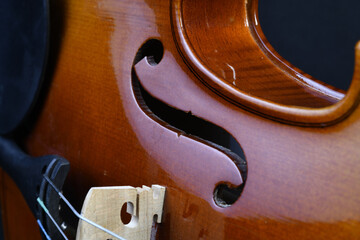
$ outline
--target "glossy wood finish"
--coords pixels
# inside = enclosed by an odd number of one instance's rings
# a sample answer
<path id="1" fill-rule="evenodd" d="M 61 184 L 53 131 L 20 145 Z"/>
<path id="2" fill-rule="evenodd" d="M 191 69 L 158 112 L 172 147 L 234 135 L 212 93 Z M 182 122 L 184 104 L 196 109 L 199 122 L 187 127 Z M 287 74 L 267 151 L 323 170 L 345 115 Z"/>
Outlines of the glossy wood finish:
<path id="1" fill-rule="evenodd" d="M 252 111 L 277 120 L 299 125 L 313 125 L 321 126 L 333 124 L 340 121 L 349 115 L 359 101 L 360 86 L 359 73 L 356 66 L 352 84 L 345 98 L 341 91 L 329 86 L 314 79 L 293 66 L 275 52 L 266 39 L 261 29 L 257 11 L 258 0 L 240 1 L 234 0 L 223 2 L 209 0 L 195 1 L 172 0 L 172 20 L 177 44 L 185 60 L 202 81 L 230 100 Z"/>
<path id="2" fill-rule="evenodd" d="M 32 214 L 30 210 L 27 206 L 25 201 L 15 184 L 9 176 L 1 170 L 0 174 L 1 178 L 0 190 L 1 194 L 1 208 L 2 220 L 4 232 L 4 239 L 20 239 L 37 240 L 41 239 L 40 233 L 38 231 L 38 226 L 35 219 Z"/>
<path id="3" fill-rule="evenodd" d="M 80 209 L 89 187 L 125 185 L 137 186 L 159 184 L 167 187 L 162 223 L 157 230 L 157 239 L 358 239 L 360 235 L 360 167 L 359 155 L 360 108 L 356 107 L 350 116 L 341 122 L 325 128 L 308 128 L 284 124 L 250 112 L 230 102 L 203 84 L 185 62 L 178 50 L 172 31 L 170 1 L 142 0 L 117 1 L 113 0 L 61 0 L 51 7 L 56 12 L 53 39 L 57 39 L 50 56 L 54 71 L 48 75 L 49 86 L 34 116 L 35 122 L 21 135 L 20 140 L 31 155 L 60 154 L 71 162 L 71 171 L 64 188 L 64 193 Z M 138 78 L 148 92 L 168 104 L 184 111 L 190 111 L 195 115 L 222 127 L 235 137 L 244 150 L 248 165 L 248 176 L 244 190 L 239 200 L 229 207 L 223 208 L 216 205 L 213 199 L 213 191 L 218 184 L 226 182 L 236 186 L 243 182 L 238 169 L 229 157 L 213 147 L 190 136 L 180 134 L 142 108 L 135 96 L 132 72 L 134 59 L 139 48 L 150 38 L 160 39 L 166 51 L 159 65 L 151 66 L 144 59 L 134 67 Z M 19 230 L 19 226 L 4 215 L 7 239 L 26 239 L 30 236 L 38 236 L 38 228 Z M 16 217 L 27 209 L 23 201 L 4 197 L 2 193 L 2 205 Z M 23 219 L 34 224 L 34 219 L 25 215 Z M 14 189 L 14 186 L 4 181 L 5 188 Z M 323 106 L 334 102 L 323 98 Z"/>

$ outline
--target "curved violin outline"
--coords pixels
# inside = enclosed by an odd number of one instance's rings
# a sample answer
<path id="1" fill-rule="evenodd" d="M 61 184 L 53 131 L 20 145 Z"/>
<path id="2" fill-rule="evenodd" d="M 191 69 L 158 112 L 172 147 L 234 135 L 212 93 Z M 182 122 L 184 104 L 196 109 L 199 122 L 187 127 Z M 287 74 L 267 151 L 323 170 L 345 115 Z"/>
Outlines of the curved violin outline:
<path id="1" fill-rule="evenodd" d="M 304 126 L 321 127 L 329 126 L 337 123 L 341 121 L 351 114 L 358 104 L 360 100 L 360 42 L 357 43 L 355 50 L 355 67 L 353 79 L 347 94 L 343 97 L 341 93 L 334 90 L 325 84 L 308 78 L 304 76 L 295 70 L 290 68 L 288 63 L 285 63 L 271 47 L 267 42 L 259 24 L 254 24 L 254 22 L 258 23 L 257 12 L 257 0 L 244 1 L 246 12 L 246 18 L 250 31 L 258 46 L 270 60 L 274 66 L 279 68 L 292 77 L 296 81 L 302 83 L 304 89 L 311 91 L 316 91 L 332 98 L 341 100 L 334 104 L 329 106 L 318 108 L 303 107 L 280 104 L 272 101 L 266 100 L 256 96 L 251 95 L 233 86 L 223 79 L 214 73 L 211 69 L 207 67 L 194 50 L 190 42 L 186 32 L 183 15 L 182 0 L 172 0 L 171 3 L 172 24 L 175 41 L 179 51 L 185 61 L 200 81 L 209 87 L 214 91 L 229 101 L 237 105 L 250 111 L 268 118 L 289 124 Z"/>
<path id="2" fill-rule="evenodd" d="M 168 170 L 176 170 L 189 176 L 186 182 L 196 177 L 194 171 L 198 163 L 202 170 L 212 172 L 212 180 L 202 188 L 207 189 L 208 198 L 211 192 L 211 202 L 215 203 L 217 209 L 222 208 L 226 208 L 237 202 L 243 191 L 246 183 L 247 173 L 247 164 L 245 155 L 242 148 L 236 139 L 225 129 L 211 122 L 192 114 L 190 110 L 174 107 L 166 102 L 161 100 L 155 95 L 147 91 L 146 87 L 141 83 L 147 83 L 152 82 L 155 87 L 157 82 L 153 81 L 153 77 L 146 77 L 146 79 L 140 79 L 137 70 L 140 65 L 146 65 L 155 68 L 161 63 L 163 64 L 162 59 L 167 55 L 161 42 L 155 38 L 150 38 L 142 44 L 135 56 L 131 73 L 131 83 L 134 99 L 137 105 L 146 116 L 156 123 L 161 126 L 162 131 L 145 135 L 159 135 L 155 145 L 159 145 L 164 134 L 163 129 L 171 136 L 171 140 L 179 146 L 171 151 L 171 155 L 177 155 L 182 156 L 182 160 L 177 163 L 172 163 Z M 216 135 L 227 134 L 233 141 L 237 149 L 235 150 L 221 143 L 212 137 L 199 135 L 192 125 L 194 120 L 202 123 L 202 129 L 208 132 L 211 131 Z M 197 164 L 191 163 L 190 159 L 194 159 L 194 156 L 199 156 Z M 168 115 L 175 115 L 184 125 L 168 116 Z M 166 158 L 167 153 L 163 152 L 159 158 Z M 204 164 L 209 167 L 203 169 Z M 187 183 L 189 186 L 194 184 Z"/>

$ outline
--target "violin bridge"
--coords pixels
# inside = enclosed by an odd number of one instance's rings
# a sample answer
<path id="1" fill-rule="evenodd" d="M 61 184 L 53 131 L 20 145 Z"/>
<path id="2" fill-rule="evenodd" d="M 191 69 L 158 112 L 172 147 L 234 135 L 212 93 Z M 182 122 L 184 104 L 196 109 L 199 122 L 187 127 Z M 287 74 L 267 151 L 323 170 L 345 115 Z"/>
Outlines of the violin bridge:
<path id="1" fill-rule="evenodd" d="M 135 188 L 130 186 L 112 187 L 95 187 L 90 189 L 85 199 L 81 212 L 82 216 L 92 221 L 118 235 L 124 239 L 129 240 L 148 240 L 150 239 L 154 218 L 157 223 L 161 223 L 164 200 L 165 192 L 165 187 L 158 185 L 152 185 L 151 189 L 145 185 L 141 188 Z M 114 240 L 118 239 L 101 230 L 81 220 L 80 219 L 78 227 L 76 239 L 79 240 L 106 240 L 110 239 Z M 121 212 L 122 206 L 127 203 L 127 212 L 132 215 L 130 222 L 126 224 L 122 223 Z"/>

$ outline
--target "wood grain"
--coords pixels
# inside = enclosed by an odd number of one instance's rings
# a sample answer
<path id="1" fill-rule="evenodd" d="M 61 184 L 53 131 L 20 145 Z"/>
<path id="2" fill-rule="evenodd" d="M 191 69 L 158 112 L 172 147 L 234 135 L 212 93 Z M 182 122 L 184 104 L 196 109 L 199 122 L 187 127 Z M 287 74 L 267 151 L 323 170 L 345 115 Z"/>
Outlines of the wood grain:
<path id="1" fill-rule="evenodd" d="M 201 81 L 229 100 L 249 110 L 283 122 L 299 125 L 314 126 L 321 126 L 330 125 L 340 121 L 347 117 L 358 104 L 360 90 L 358 65 L 359 53 L 356 54 L 356 65 L 352 84 L 345 98 L 342 92 L 315 79 L 293 66 L 275 52 L 262 32 L 257 10 L 258 0 L 240 1 L 232 0 L 225 3 L 207 0 L 195 1 L 172 0 L 172 21 L 177 45 L 184 59 Z M 359 46 L 355 50 L 359 52 Z"/>
<path id="2" fill-rule="evenodd" d="M 60 0 L 51 6 L 54 19 L 52 26 L 53 45 L 50 54 L 50 71 L 47 75 L 48 86 L 45 90 L 30 121 L 19 134 L 18 140 L 30 155 L 60 154 L 71 162 L 71 170 L 64 187 L 64 193 L 79 211 L 89 189 L 98 186 L 140 186 L 156 183 L 167 187 L 162 222 L 157 230 L 156 239 L 358 239 L 360 235 L 360 169 L 359 153 L 360 109 L 354 105 L 348 117 L 325 128 L 315 126 L 311 128 L 296 126 L 279 122 L 247 110 L 215 92 L 204 84 L 184 60 L 174 39 L 171 17 L 171 2 L 150 0 Z M 135 65 L 136 74 L 147 91 L 160 100 L 183 111 L 190 111 L 195 115 L 224 128 L 242 145 L 248 164 L 248 176 L 242 196 L 231 207 L 223 208 L 215 204 L 212 193 L 218 184 L 226 182 L 236 186 L 243 183 L 238 169 L 229 157 L 214 148 L 187 135 L 180 135 L 142 109 L 136 99 L 132 79 L 133 62 L 139 49 L 148 39 L 159 39 L 164 45 L 164 55 L 159 65 L 151 66 L 144 60 Z M 28 209 L 17 193 L 16 207 L 13 198 L 4 195 L 17 189 L 9 182 L 4 180 L 1 201 L 7 215 L 3 216 L 7 239 L 28 239 L 31 235 L 37 240 L 39 235 L 37 227 L 23 228 L 20 232 L 18 225 L 11 216 L 35 226 L 34 219 L 26 213 Z M 303 92 L 298 105 L 316 107 L 329 106 L 338 100 L 304 91 L 304 86 L 294 88 Z M 266 78 L 268 82 L 275 81 L 274 76 L 266 74 L 270 71 L 282 76 L 286 75 L 264 58 L 269 64 L 253 69 L 247 86 L 259 86 L 250 82 Z M 252 52 L 262 50 L 248 50 L 244 47 L 238 57 L 243 57 L 242 62 L 248 62 Z M 285 104 L 297 105 L 294 99 L 286 100 L 284 93 L 278 96 Z M 235 52 L 226 52 L 223 56 L 231 58 Z M 266 95 L 269 86 L 265 84 L 262 94 Z M 314 100 L 319 101 L 319 105 L 312 105 Z M 245 38 L 250 35 L 238 35 Z M 196 21 L 196 15 L 191 20 Z"/>

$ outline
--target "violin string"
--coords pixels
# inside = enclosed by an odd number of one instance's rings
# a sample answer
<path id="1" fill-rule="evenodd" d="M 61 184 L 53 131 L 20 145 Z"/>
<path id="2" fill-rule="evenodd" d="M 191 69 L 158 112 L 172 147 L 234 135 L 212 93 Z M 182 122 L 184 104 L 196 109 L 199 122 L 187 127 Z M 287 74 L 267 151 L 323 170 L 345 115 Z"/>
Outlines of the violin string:
<path id="1" fill-rule="evenodd" d="M 126 240 L 126 239 L 105 228 L 90 220 L 84 217 L 75 210 L 75 209 L 65 197 L 57 188 L 53 182 L 45 175 L 43 175 L 44 178 L 51 186 L 57 193 L 60 197 L 66 204 L 68 206 L 75 216 L 93 226 L 107 233 L 112 236 L 117 238 L 121 240 Z"/>
<path id="2" fill-rule="evenodd" d="M 51 240 L 51 238 L 50 237 L 41 223 L 42 222 L 38 219 L 37 218 L 37 222 L 41 230 L 45 236 L 47 240 Z"/>
<path id="3" fill-rule="evenodd" d="M 68 239 L 65 234 L 62 230 L 60 226 L 57 223 L 48 210 L 42 200 L 38 197 L 37 200 L 42 209 L 43 209 L 48 216 L 59 231 L 64 238 L 64 239 L 68 240 Z"/>

